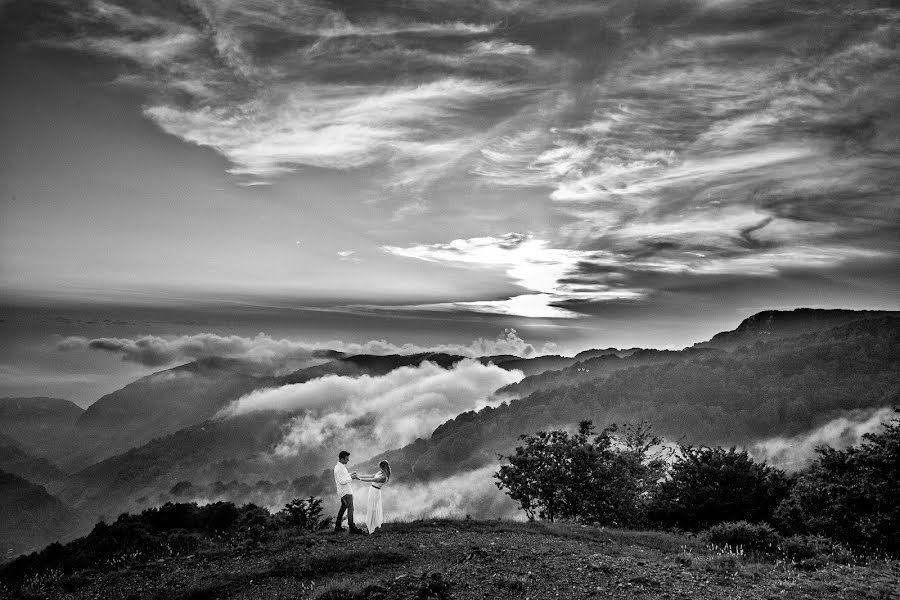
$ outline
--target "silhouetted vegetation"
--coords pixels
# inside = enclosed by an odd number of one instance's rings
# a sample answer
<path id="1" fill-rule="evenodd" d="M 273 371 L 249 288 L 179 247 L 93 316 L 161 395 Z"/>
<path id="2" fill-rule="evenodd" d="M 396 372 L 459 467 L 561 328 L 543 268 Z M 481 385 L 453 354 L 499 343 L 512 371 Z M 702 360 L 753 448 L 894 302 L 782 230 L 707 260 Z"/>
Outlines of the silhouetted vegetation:
<path id="1" fill-rule="evenodd" d="M 826 447 L 818 448 L 819 460 L 794 478 L 779 469 L 753 460 L 744 450 L 683 446 L 668 467 L 650 449 L 660 441 L 645 428 L 625 428 L 630 433 L 616 443 L 614 427 L 607 427 L 592 439 L 593 427 L 589 421 L 582 422 L 576 435 L 561 431 L 542 432 L 519 438 L 524 442 L 496 473 L 497 486 L 518 502 L 530 519 L 564 520 L 642 528 L 701 531 L 712 544 L 770 554 L 780 552 L 789 560 L 814 566 L 822 555 L 846 553 L 845 547 L 862 554 L 900 555 L 900 506 L 896 501 L 896 490 L 900 489 L 900 420 L 894 419 L 879 433 L 866 434 L 862 446 L 841 451 Z"/>
<path id="2" fill-rule="evenodd" d="M 788 494 L 792 481 L 783 471 L 755 461 L 744 450 L 682 446 L 678 458 L 668 471 L 667 478 L 659 483 L 653 492 L 649 510 L 649 522 L 664 528 L 698 531 L 721 523 L 741 521 L 752 523 L 771 522 L 777 507 Z"/>
<path id="3" fill-rule="evenodd" d="M 531 436 L 520 436 L 523 442 L 508 459 L 510 464 L 501 466 L 496 476 L 498 489 L 506 489 L 509 496 L 518 502 L 531 520 L 537 515 L 546 520 L 567 519 L 590 523 L 621 526 L 639 523 L 642 519 L 644 494 L 662 472 L 663 462 L 649 454 L 649 449 L 660 442 L 645 429 L 630 429 L 632 444 L 624 448 L 616 448 L 612 434 L 616 429 L 610 426 L 590 440 L 595 428 L 589 420 L 580 424 L 578 433 L 571 435 L 564 431 L 539 432 Z"/>
<path id="4" fill-rule="evenodd" d="M 295 498 L 285 506 L 279 514 L 285 524 L 305 530 L 315 530 L 329 526 L 333 518 L 322 519 L 322 500 L 310 495 L 307 499 Z"/>
<path id="5" fill-rule="evenodd" d="M 302 522 L 304 529 L 316 529 L 321 527 L 321 501 L 313 496 L 305 500 L 295 499 L 276 515 L 252 503 L 239 507 L 229 502 L 217 502 L 201 506 L 194 503 L 167 503 L 157 508 L 150 508 L 138 514 L 123 514 L 110 524 L 100 521 L 88 535 L 66 544 L 53 543 L 39 552 L 21 556 L 10 563 L 0 573 L 0 578 L 9 585 L 14 585 L 30 575 L 53 570 L 64 574 L 86 571 L 105 571 L 117 569 L 128 564 L 145 562 L 154 559 L 195 554 L 206 541 L 214 540 L 251 548 L 271 539 L 280 527 L 293 527 Z"/>
<path id="6" fill-rule="evenodd" d="M 895 556 L 900 555 L 900 503 L 897 496 L 900 485 L 900 419 L 886 424 L 883 433 L 863 435 L 865 442 L 860 446 L 841 450 L 825 447 L 818 449 L 819 459 L 802 473 L 786 500 L 779 506 L 777 518 L 787 532 L 825 536 L 865 551 L 883 551 Z"/>

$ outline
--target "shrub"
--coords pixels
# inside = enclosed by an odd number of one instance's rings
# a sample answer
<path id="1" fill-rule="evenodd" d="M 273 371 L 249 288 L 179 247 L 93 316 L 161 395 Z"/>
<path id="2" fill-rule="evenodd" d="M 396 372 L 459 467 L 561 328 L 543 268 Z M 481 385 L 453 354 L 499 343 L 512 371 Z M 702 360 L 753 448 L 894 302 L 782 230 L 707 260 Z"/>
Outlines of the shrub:
<path id="1" fill-rule="evenodd" d="M 648 509 L 651 520 L 660 526 L 691 531 L 698 531 L 721 523 L 743 521 L 757 523 L 771 520 L 776 508 L 790 490 L 791 480 L 783 471 L 754 461 L 746 452 L 729 449 L 685 446 L 681 448 L 681 455 L 672 467 L 668 479 L 660 483 Z"/>
<path id="2" fill-rule="evenodd" d="M 251 503 L 243 506 L 239 510 L 239 516 L 232 535 L 238 537 L 249 547 L 257 547 L 262 543 L 272 539 L 277 529 L 277 521 L 268 510 Z"/>
<path id="3" fill-rule="evenodd" d="M 741 548 L 750 552 L 773 553 L 777 551 L 782 538 L 769 524 L 754 524 L 743 521 L 718 524 L 708 529 L 704 536 L 708 542 L 715 545 L 734 549 Z"/>
<path id="4" fill-rule="evenodd" d="M 814 570 L 825 566 L 829 559 L 841 562 L 851 562 L 853 558 L 849 552 L 834 541 L 822 536 L 810 535 L 799 535 L 786 538 L 779 544 L 779 549 L 786 561 L 798 568 L 806 570 Z"/>
<path id="5" fill-rule="evenodd" d="M 311 495 L 308 499 L 295 498 L 284 507 L 279 513 L 279 517 L 288 525 L 311 531 L 321 528 L 322 501 Z"/>
<path id="6" fill-rule="evenodd" d="M 199 538 L 196 534 L 192 534 L 184 530 L 175 530 L 168 535 L 167 542 L 168 547 L 172 555 L 181 556 L 185 556 L 195 554 L 199 548 L 200 544 Z"/>

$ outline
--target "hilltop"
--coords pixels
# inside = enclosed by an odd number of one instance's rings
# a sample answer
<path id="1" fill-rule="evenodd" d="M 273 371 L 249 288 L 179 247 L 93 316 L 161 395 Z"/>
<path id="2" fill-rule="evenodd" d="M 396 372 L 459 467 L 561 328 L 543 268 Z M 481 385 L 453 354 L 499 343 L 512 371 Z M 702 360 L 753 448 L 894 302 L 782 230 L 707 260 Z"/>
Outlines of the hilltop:
<path id="1" fill-rule="evenodd" d="M 793 564 L 778 557 L 754 557 L 707 546 L 701 538 L 654 532 L 634 532 L 564 524 L 458 520 L 431 520 L 390 524 L 372 536 L 284 530 L 265 542 L 234 539 L 206 539 L 190 554 L 153 560 L 123 559 L 117 566 L 100 572 L 92 570 L 64 575 L 57 572 L 33 578 L 21 591 L 24 596 L 52 599 L 189 599 L 211 598 L 252 599 L 276 597 L 359 600 L 526 598 L 698 599 L 839 598 L 890 598 L 900 586 L 900 564 L 896 561 L 861 561 L 848 556 L 824 558 L 816 563 Z"/>

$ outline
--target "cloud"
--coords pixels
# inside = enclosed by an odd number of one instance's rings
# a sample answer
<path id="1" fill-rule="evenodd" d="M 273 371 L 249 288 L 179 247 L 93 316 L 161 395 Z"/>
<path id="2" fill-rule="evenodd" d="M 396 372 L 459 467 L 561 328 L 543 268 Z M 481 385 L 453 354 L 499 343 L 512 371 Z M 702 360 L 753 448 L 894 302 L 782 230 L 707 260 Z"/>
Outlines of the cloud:
<path id="1" fill-rule="evenodd" d="M 383 340 L 373 340 L 363 343 L 348 342 L 337 340 L 317 342 L 273 338 L 261 333 L 254 337 L 222 336 L 211 333 L 177 336 L 158 336 L 148 335 L 137 338 L 88 338 L 77 336 L 64 337 L 57 342 L 57 351 L 95 350 L 120 354 L 123 360 L 153 367 L 167 365 L 182 361 L 213 357 L 236 358 L 263 365 L 279 371 L 292 370 L 326 361 L 322 354 L 322 350 L 334 350 L 352 354 L 413 354 L 429 352 L 440 352 L 474 358 L 484 356 L 507 354 L 530 357 L 538 353 L 535 347 L 518 336 L 514 329 L 505 329 L 494 339 L 479 338 L 468 344 L 446 344 L 423 346 L 409 343 L 396 344 Z M 542 353 L 553 351 L 553 347 L 542 347 Z"/>
<path id="2" fill-rule="evenodd" d="M 253 391 L 222 410 L 219 416 L 226 417 L 261 411 L 275 411 L 296 414 L 283 438 L 274 451 L 278 456 L 290 456 L 326 445 L 340 444 L 359 457 L 368 457 L 409 443 L 420 437 L 426 437 L 440 424 L 460 413 L 500 403 L 500 399 L 491 394 L 502 386 L 522 380 L 523 374 L 519 371 L 507 371 L 493 365 L 485 365 L 473 360 L 463 360 L 448 370 L 428 361 L 416 367 L 401 367 L 383 376 L 374 377 L 365 375 L 359 377 L 327 376 L 303 383 Z"/>
<path id="3" fill-rule="evenodd" d="M 780 437 L 762 440 L 753 444 L 748 450 L 755 459 L 764 460 L 773 465 L 792 471 L 800 470 L 817 458 L 815 449 L 820 446 L 827 445 L 837 449 L 842 449 L 861 444 L 863 434 L 880 432 L 882 424 L 890 421 L 896 415 L 891 408 L 883 408 L 873 411 L 864 411 L 853 413 L 840 417 L 804 434 L 788 438 Z"/>
<path id="4" fill-rule="evenodd" d="M 270 87 L 241 104 L 215 107 L 182 108 L 170 105 L 148 106 L 144 113 L 165 131 L 192 143 L 216 149 L 232 162 L 231 173 L 256 177 L 271 177 L 304 165 L 327 168 L 352 169 L 380 163 L 417 163 L 416 157 L 422 156 L 439 164 L 460 149 L 468 147 L 470 134 L 457 117 L 467 107 L 515 94 L 518 90 L 489 82 L 453 77 L 416 85 L 388 86 L 333 84 L 308 84 Z"/>
<path id="5" fill-rule="evenodd" d="M 599 254 L 595 252 L 552 248 L 548 241 L 519 233 L 509 233 L 500 237 L 485 237 L 455 240 L 451 242 L 407 247 L 383 246 L 382 251 L 397 256 L 430 262 L 450 264 L 473 269 L 498 271 L 533 293 L 514 296 L 506 299 L 466 302 L 438 303 L 404 307 L 408 309 L 446 311 L 456 310 L 513 315 L 532 318 L 575 318 L 578 314 L 553 304 L 581 298 L 600 299 L 636 299 L 643 296 L 640 290 L 618 288 L 602 283 L 581 286 L 577 289 L 559 282 L 579 264 Z"/>
<path id="6" fill-rule="evenodd" d="M 344 250 L 336 252 L 340 260 L 347 262 L 361 262 L 362 259 L 356 255 L 358 253 L 354 250 Z"/>
<path id="7" fill-rule="evenodd" d="M 742 273 L 755 277 L 783 277 L 795 270 L 826 277 L 845 265 L 895 258 L 900 120 L 895 106 L 900 87 L 900 52 L 895 41 L 900 12 L 891 2 L 875 0 L 863 6 L 830 0 L 808 10 L 781 3 L 713 2 L 551 3 L 528 0 L 380 3 L 256 0 L 138 4 L 115 0 L 68 3 L 47 0 L 41 23 L 26 27 L 38 43 L 95 54 L 125 63 L 117 81 L 145 91 L 144 115 L 168 134 L 219 153 L 240 185 L 267 183 L 306 167 L 363 172 L 394 220 L 424 221 L 424 214 L 442 215 L 441 198 L 501 198 L 509 202 L 486 203 L 492 222 L 506 222 L 522 191 L 545 199 L 546 227 L 528 244 L 546 263 L 511 255 L 505 264 L 489 254 L 503 229 L 481 238 L 451 231 L 442 241 L 458 236 L 471 246 L 455 258 L 440 244 L 385 243 L 387 251 L 399 255 L 502 272 L 525 289 L 516 297 L 484 297 L 472 304 L 436 303 L 416 310 L 469 311 L 550 318 L 575 317 L 575 303 L 646 298 L 665 289 L 645 289 L 646 273 L 677 273 L 684 277 Z M 591 261 L 615 269 L 615 275 L 567 290 L 573 263 Z"/>
<path id="8" fill-rule="evenodd" d="M 409 484 L 398 478 L 393 478 L 383 489 L 382 494 L 386 521 L 406 521 L 425 518 L 461 518 L 467 516 L 477 519 L 489 519 L 504 518 L 524 520 L 525 515 L 517 509 L 517 504 L 506 495 L 496 488 L 494 476 L 499 466 L 490 466 L 471 471 L 457 474 L 447 478 L 430 482 Z"/>
<path id="9" fill-rule="evenodd" d="M 59 5 L 53 13 L 58 22 L 33 27 L 41 36 L 38 43 L 132 61 L 130 70 L 118 79 L 149 90 L 143 113 L 164 131 L 189 143 L 212 148 L 231 162 L 230 172 L 254 184 L 306 166 L 346 170 L 381 165 L 384 186 L 417 190 L 443 175 L 470 152 L 477 152 L 485 128 L 479 123 L 484 107 L 506 103 L 522 105 L 535 84 L 526 73 L 536 71 L 528 45 L 481 39 L 493 35 L 498 25 L 496 10 L 414 11 L 384 7 L 370 9 L 304 0 L 287 4 L 274 0 L 242 0 L 220 4 L 193 0 L 174 7 L 95 0 L 76 5 Z M 523 77 L 498 76 L 517 63 Z"/>
<path id="10" fill-rule="evenodd" d="M 85 349 L 105 351 L 121 355 L 123 360 L 153 367 L 167 365 L 180 361 L 212 357 L 238 358 L 261 364 L 284 366 L 290 364 L 296 368 L 325 361 L 317 355 L 318 349 L 308 344 L 282 339 L 274 339 L 261 333 L 252 339 L 235 335 L 225 336 L 209 333 L 168 337 L 148 335 L 137 338 L 99 338 L 89 339 L 75 336 L 63 338 L 57 345 L 57 350 L 68 351 Z"/>

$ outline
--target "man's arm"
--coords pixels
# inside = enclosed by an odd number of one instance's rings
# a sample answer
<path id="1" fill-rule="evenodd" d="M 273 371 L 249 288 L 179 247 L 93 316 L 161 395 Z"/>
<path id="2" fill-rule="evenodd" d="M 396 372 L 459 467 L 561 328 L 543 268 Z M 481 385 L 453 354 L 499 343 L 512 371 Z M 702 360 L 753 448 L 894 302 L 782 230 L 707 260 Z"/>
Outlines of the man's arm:
<path id="1" fill-rule="evenodd" d="M 335 467 L 334 473 L 336 482 L 341 485 L 349 483 L 353 480 L 347 469 L 341 465 L 339 467 Z"/>

